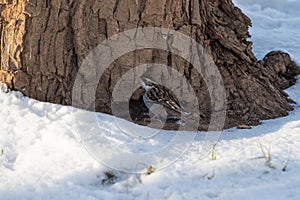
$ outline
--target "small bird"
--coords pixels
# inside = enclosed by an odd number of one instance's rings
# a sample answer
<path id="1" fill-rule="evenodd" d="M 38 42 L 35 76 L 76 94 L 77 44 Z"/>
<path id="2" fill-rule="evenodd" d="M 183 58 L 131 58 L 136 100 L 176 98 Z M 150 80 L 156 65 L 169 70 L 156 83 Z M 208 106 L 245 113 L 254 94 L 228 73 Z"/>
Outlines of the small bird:
<path id="1" fill-rule="evenodd" d="M 191 114 L 184 109 L 180 104 L 178 100 L 174 94 L 166 87 L 157 83 L 149 78 L 143 77 L 141 77 L 142 82 L 141 83 L 142 87 L 146 90 L 143 96 L 143 100 L 148 109 L 156 116 L 157 116 L 161 119 L 168 119 L 172 118 L 178 120 L 182 120 L 185 122 L 187 121 L 182 119 L 186 118 L 191 115 Z"/>

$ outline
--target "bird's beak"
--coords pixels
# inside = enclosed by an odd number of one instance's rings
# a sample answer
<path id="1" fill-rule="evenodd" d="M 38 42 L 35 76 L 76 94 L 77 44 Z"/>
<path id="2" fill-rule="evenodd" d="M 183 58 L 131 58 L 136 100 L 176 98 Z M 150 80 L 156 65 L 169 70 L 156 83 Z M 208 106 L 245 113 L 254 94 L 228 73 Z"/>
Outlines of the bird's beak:
<path id="1" fill-rule="evenodd" d="M 150 82 L 146 79 L 148 78 L 142 77 L 140 77 L 141 81 L 142 86 L 143 85 L 146 85 Z"/>
<path id="2" fill-rule="evenodd" d="M 144 77 L 140 77 L 141 81 L 145 83 L 146 81 Z"/>

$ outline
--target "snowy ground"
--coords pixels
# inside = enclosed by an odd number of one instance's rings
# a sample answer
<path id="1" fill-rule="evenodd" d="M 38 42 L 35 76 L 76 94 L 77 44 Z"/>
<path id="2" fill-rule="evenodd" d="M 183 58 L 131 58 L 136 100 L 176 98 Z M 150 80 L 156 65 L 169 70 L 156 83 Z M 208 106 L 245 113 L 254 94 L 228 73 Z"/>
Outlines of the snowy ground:
<path id="1" fill-rule="evenodd" d="M 249 130 L 238 130 L 234 128 L 223 132 L 221 139 L 216 148 L 217 159 L 213 161 L 211 155 L 199 161 L 199 147 L 202 143 L 202 139 L 196 139 L 188 152 L 172 165 L 149 175 L 142 175 L 139 182 L 136 175 L 114 172 L 118 178 L 114 185 L 101 184 L 105 177 L 104 172 L 111 170 L 93 159 L 83 146 L 77 132 L 73 117 L 74 108 L 39 102 L 25 97 L 16 92 L 5 93 L 5 89 L 1 84 L 0 97 L 0 200 L 16 199 L 96 199 L 169 199 L 173 200 L 182 199 L 291 199 L 299 200 L 300 196 L 299 186 L 300 182 L 300 82 L 286 91 L 298 103 L 288 117 L 266 121 L 261 125 Z M 253 21 L 253 27 L 251 31 L 254 43 L 254 51 L 258 58 L 262 58 L 266 52 L 276 49 L 280 49 L 290 52 L 293 58 L 300 64 L 300 42 L 300 16 L 299 11 L 300 1 L 285 0 L 269 1 L 258 1 L 236 0 L 236 2 Z M 122 144 L 123 137 L 118 137 L 111 116 L 99 115 L 102 120 L 100 127 L 103 132 L 111 133 L 111 142 Z M 272 168 L 266 165 L 265 159 L 257 159 L 263 155 L 259 144 L 261 143 L 266 152 L 270 146 Z M 156 141 L 164 141 L 163 137 L 146 144 L 151 148 L 151 144 L 160 146 Z M 281 171 L 290 156 L 286 171 Z M 166 132 L 167 137 L 166 141 L 169 140 L 170 133 Z"/>

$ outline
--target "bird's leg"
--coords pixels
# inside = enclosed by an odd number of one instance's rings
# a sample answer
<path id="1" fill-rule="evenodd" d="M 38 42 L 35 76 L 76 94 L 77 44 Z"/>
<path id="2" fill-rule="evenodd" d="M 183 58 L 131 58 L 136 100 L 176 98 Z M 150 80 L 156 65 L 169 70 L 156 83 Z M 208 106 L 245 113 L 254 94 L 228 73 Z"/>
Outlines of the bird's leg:
<path id="1" fill-rule="evenodd" d="M 163 128 L 163 124 L 164 125 L 162 120 L 161 119 L 159 115 L 154 115 L 150 110 L 150 113 L 144 113 L 144 117 L 145 116 L 143 120 L 146 125 L 153 128 Z"/>
<path id="2" fill-rule="evenodd" d="M 144 112 L 143 115 L 143 119 L 144 123 L 147 122 L 151 121 L 151 119 L 148 112 Z"/>
<path id="3" fill-rule="evenodd" d="M 159 121 L 161 125 L 162 123 L 162 121 L 160 116 L 158 115 L 156 115 L 151 112 L 150 113 L 146 113 L 142 114 L 146 117 L 143 118 L 144 122 L 146 122 Z"/>
<path id="4" fill-rule="evenodd" d="M 178 125 L 185 126 L 186 125 L 185 122 L 180 119 L 181 120 L 177 120 L 176 123 Z"/>
<path id="5" fill-rule="evenodd" d="M 163 125 L 163 121 L 161 117 L 162 116 L 157 115 L 153 115 L 151 118 L 151 120 L 152 122 L 157 121 L 161 124 L 159 125 Z"/>

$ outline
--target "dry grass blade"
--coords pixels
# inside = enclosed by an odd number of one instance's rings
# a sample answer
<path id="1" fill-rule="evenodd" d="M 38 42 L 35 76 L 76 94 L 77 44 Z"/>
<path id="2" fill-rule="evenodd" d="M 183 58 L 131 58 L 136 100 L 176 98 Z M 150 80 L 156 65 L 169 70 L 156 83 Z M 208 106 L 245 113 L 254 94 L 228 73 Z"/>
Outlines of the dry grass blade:
<path id="1" fill-rule="evenodd" d="M 288 156 L 288 158 L 282 170 L 283 171 L 285 172 L 287 169 L 288 164 L 290 159 L 290 157 L 292 150 L 290 150 Z"/>
<path id="2" fill-rule="evenodd" d="M 213 168 L 212 174 L 209 176 L 207 176 L 208 180 L 210 180 L 214 178 L 215 176 L 215 168 Z"/>
<path id="3" fill-rule="evenodd" d="M 264 158 L 267 166 L 272 169 L 275 169 L 275 165 L 272 163 L 271 162 L 271 142 L 268 149 L 267 154 L 266 154 L 260 141 L 259 140 L 260 147 L 263 154 L 263 157 L 260 158 Z"/>
<path id="4" fill-rule="evenodd" d="M 216 143 L 213 147 L 212 152 L 212 159 L 213 161 L 217 160 L 216 154 L 215 151 Z"/>
<path id="5" fill-rule="evenodd" d="M 267 158 L 264 150 L 261 142 L 259 140 L 260 147 L 263 154 L 263 157 L 262 158 L 266 159 Z"/>

